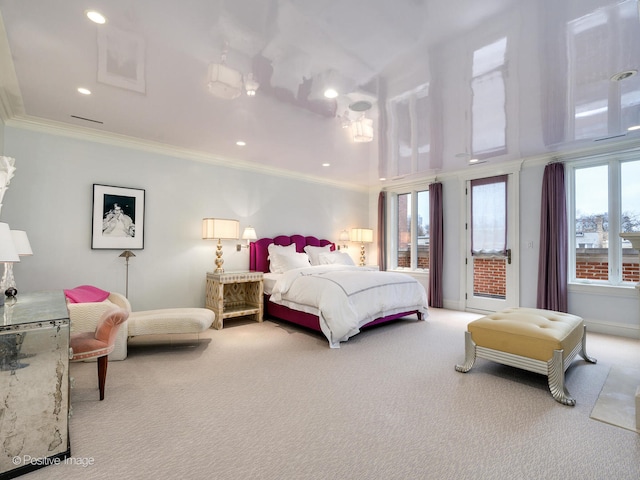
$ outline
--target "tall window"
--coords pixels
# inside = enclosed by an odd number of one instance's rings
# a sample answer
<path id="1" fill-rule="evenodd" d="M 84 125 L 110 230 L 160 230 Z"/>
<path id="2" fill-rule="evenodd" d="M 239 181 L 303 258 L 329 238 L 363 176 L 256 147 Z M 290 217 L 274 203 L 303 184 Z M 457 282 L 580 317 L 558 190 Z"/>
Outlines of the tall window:
<path id="1" fill-rule="evenodd" d="M 429 190 L 422 190 L 396 194 L 395 223 L 396 227 L 395 238 L 396 245 L 395 256 L 390 263 L 392 268 L 408 269 L 421 271 L 429 269 Z"/>
<path id="2" fill-rule="evenodd" d="M 640 232 L 640 160 L 611 157 L 586 164 L 577 163 L 570 166 L 569 172 L 572 183 L 572 217 L 570 238 L 573 242 L 572 251 L 572 281 L 579 283 L 589 283 L 615 285 L 622 285 L 640 280 L 638 269 L 638 255 L 628 242 L 621 239 L 619 232 Z"/>
<path id="3" fill-rule="evenodd" d="M 507 249 L 507 175 L 471 180 L 471 246 L 473 273 L 473 293 L 474 297 L 506 298 L 506 290 L 507 260 L 505 256 Z"/>

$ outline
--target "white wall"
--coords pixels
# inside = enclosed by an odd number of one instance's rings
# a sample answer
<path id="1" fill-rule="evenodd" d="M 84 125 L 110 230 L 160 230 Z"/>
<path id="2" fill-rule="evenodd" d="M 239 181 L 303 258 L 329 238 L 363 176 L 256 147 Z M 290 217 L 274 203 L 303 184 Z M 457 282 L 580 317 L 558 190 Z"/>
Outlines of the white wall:
<path id="1" fill-rule="evenodd" d="M 129 266 L 129 297 L 135 310 L 184 306 L 204 306 L 206 272 L 214 269 L 215 249 L 214 242 L 201 240 L 201 219 L 213 216 L 238 219 L 242 228 L 252 224 L 259 237 L 298 233 L 337 240 L 340 230 L 368 222 L 369 206 L 366 192 L 252 172 L 153 153 L 7 126 L 4 130 L 5 154 L 16 159 L 16 173 L 5 196 L 0 219 L 13 228 L 27 230 L 34 253 L 33 257 L 24 257 L 14 268 L 18 290 L 29 291 L 70 288 L 83 284 L 91 284 L 107 290 L 125 292 L 125 260 L 118 257 L 122 250 L 91 250 L 92 187 L 93 183 L 145 189 L 146 196 L 144 250 L 135 250 Z M 224 241 L 225 270 L 248 269 L 248 249 L 236 252 L 236 241 Z"/>

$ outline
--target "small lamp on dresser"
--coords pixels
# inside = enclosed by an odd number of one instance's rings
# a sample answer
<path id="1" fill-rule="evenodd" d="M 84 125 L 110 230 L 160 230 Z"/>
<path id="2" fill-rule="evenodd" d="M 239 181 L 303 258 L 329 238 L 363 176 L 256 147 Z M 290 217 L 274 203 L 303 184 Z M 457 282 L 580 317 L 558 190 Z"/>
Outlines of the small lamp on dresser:
<path id="1" fill-rule="evenodd" d="M 7 286 L 8 280 L 8 273 L 11 271 L 12 263 L 20 261 L 18 253 L 14 243 L 12 235 L 8 224 L 4 223 L 0 223 L 0 262 L 5 262 L 5 273 L 2 279 L 1 285 L 2 290 L 0 293 L 0 305 L 4 305 L 5 299 L 5 290 L 12 287 Z"/>
<path id="2" fill-rule="evenodd" d="M 223 256 L 221 239 L 233 239 L 237 240 L 239 237 L 239 221 L 230 219 L 208 218 L 204 218 L 202 224 L 202 239 L 217 239 L 216 258 L 215 262 L 216 268 L 213 273 L 224 273 L 224 269 L 222 267 L 224 261 L 222 257 Z"/>
<path id="3" fill-rule="evenodd" d="M 373 243 L 373 230 L 366 228 L 353 228 L 351 235 L 351 241 L 357 242 L 361 242 L 360 257 L 360 266 L 364 266 L 366 258 L 365 257 L 365 243 Z"/>

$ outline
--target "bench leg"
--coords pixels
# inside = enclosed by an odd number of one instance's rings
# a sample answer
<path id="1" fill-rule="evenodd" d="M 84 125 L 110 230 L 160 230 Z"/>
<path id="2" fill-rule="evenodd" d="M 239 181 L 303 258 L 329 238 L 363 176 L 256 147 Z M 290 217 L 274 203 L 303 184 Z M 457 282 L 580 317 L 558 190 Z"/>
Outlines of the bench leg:
<path id="1" fill-rule="evenodd" d="M 587 355 L 586 350 L 586 324 L 584 327 L 583 335 L 581 343 L 581 349 L 579 353 L 580 356 L 586 361 L 590 363 L 597 363 L 596 359 Z"/>
<path id="2" fill-rule="evenodd" d="M 555 350 L 552 358 L 548 363 L 548 383 L 550 391 L 554 399 L 563 405 L 574 406 L 576 402 L 574 398 L 571 397 L 564 384 L 564 375 L 563 350 Z"/>
<path id="3" fill-rule="evenodd" d="M 476 345 L 471 336 L 471 332 L 467 331 L 465 333 L 465 361 L 463 365 L 456 365 L 455 368 L 456 371 L 464 373 L 468 372 L 473 366 L 475 362 L 476 358 Z"/>

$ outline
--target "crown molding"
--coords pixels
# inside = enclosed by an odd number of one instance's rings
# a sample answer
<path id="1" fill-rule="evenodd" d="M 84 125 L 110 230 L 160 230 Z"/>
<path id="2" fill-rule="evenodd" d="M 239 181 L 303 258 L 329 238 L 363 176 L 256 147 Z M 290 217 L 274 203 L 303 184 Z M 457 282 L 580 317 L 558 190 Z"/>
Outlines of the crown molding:
<path id="1" fill-rule="evenodd" d="M 285 178 L 293 180 L 330 186 L 364 193 L 368 193 L 368 187 L 344 182 L 338 182 L 310 175 L 301 174 L 284 169 L 275 168 L 209 153 L 141 139 L 124 135 L 104 132 L 81 126 L 76 126 L 54 121 L 23 115 L 25 116 L 14 116 L 5 121 L 5 125 L 9 127 L 71 138 L 123 148 L 136 150 L 231 168 L 246 171 Z"/>

